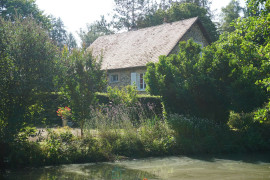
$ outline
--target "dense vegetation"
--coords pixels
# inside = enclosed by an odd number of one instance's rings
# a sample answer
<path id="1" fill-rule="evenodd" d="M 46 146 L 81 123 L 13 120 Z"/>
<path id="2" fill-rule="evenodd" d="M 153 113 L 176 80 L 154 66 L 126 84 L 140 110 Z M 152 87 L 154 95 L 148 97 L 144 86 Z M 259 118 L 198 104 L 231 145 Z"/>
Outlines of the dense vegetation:
<path id="1" fill-rule="evenodd" d="M 72 37 L 68 39 L 61 20 L 45 16 L 36 6 L 34 1 L 11 0 L 13 1 L 1 1 L 0 12 L 0 144 L 0 166 L 18 167 L 81 162 L 113 160 L 122 158 L 200 153 L 217 153 L 263 151 L 269 150 L 270 146 L 269 120 L 270 108 L 269 94 L 270 50 L 269 26 L 270 18 L 270 0 L 249 0 L 245 17 L 232 23 L 233 28 L 218 37 L 215 26 L 210 19 L 208 1 L 183 1 L 171 4 L 163 0 L 159 9 L 154 4 L 130 19 L 123 16 L 115 22 L 109 23 L 103 19 L 101 23 L 97 22 L 91 26 L 95 32 L 89 32 L 82 34 L 89 44 L 100 35 L 114 33 L 107 28 L 117 24 L 119 28 L 144 27 L 159 24 L 163 18 L 173 21 L 198 15 L 212 34 L 212 40 L 219 39 L 204 49 L 191 40 L 179 43 L 179 53 L 166 57 L 161 55 L 158 63 L 148 63 L 146 77 L 148 92 L 156 97 L 139 96 L 134 86 L 124 87 L 120 89 L 108 87 L 106 95 L 97 92 L 105 91 L 106 81 L 106 72 L 100 70 L 102 59 L 95 59 L 84 47 L 76 49 Z M 60 113 L 61 119 L 70 118 L 81 131 L 81 135 L 74 135 L 72 129 L 50 129 L 49 125 L 62 122 L 56 112 L 59 106 L 59 110 L 71 109 L 71 113 Z M 47 135 L 37 135 L 36 141 L 29 141 L 29 136 L 36 133 L 35 127 L 41 125 L 46 128 Z M 14 4 L 18 7 L 25 7 L 14 12 Z M 137 4 L 136 8 L 147 7 Z M 119 7 L 125 5 L 118 1 Z"/>

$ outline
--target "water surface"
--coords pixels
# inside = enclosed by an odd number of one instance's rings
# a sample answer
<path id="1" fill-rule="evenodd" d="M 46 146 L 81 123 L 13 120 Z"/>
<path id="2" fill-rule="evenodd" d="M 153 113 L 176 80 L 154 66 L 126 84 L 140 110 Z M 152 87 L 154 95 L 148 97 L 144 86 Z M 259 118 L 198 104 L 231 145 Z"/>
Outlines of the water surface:
<path id="1" fill-rule="evenodd" d="M 158 158 L 150 158 L 135 160 L 137 159 L 110 163 L 99 163 L 79 164 L 75 164 L 56 166 L 51 166 L 40 168 L 35 168 L 12 171 L 8 172 L 5 176 L 6 179 L 20 179 L 24 180 L 32 179 L 30 180 L 42 179 L 72 179 L 76 180 L 83 179 L 120 179 L 124 180 L 151 179 L 166 179 L 170 180 L 187 179 L 246 179 L 270 179 L 270 154 L 236 154 L 238 155 L 206 156 L 193 156 L 189 157 L 185 156 Z"/>

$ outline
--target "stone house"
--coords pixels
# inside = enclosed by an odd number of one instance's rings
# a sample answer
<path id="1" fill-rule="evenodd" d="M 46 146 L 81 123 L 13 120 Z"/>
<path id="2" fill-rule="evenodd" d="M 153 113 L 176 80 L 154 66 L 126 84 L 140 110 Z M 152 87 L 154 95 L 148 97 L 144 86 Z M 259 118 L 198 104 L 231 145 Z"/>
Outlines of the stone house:
<path id="1" fill-rule="evenodd" d="M 192 18 L 171 23 L 165 23 L 160 25 L 123 33 L 104 36 L 98 38 L 89 48 L 94 56 L 103 56 L 102 69 L 107 70 L 108 80 L 108 84 L 113 87 L 116 86 L 124 86 L 134 84 L 137 86 L 138 91 L 145 91 L 146 85 L 143 78 L 146 71 L 146 64 L 149 62 L 159 62 L 159 55 L 165 55 L 167 56 L 173 53 L 176 53 L 178 49 L 178 45 L 180 41 L 186 41 L 191 38 L 196 42 L 206 47 L 210 42 L 209 38 L 206 31 L 197 17 L 194 18 Z"/>

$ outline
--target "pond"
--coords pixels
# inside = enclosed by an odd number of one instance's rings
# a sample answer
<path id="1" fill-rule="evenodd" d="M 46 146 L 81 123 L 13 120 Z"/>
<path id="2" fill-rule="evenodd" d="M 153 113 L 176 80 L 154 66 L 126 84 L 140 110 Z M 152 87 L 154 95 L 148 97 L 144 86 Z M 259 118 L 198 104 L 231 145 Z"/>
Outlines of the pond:
<path id="1" fill-rule="evenodd" d="M 93 179 L 116 179 L 121 180 L 166 179 L 170 180 L 189 179 L 258 179 L 270 179 L 270 154 L 244 154 L 228 155 L 206 156 L 207 155 L 199 156 L 179 156 L 159 158 L 154 158 L 138 159 L 115 162 L 79 164 L 75 164 L 56 166 L 51 166 L 40 168 L 35 168 L 12 171 L 7 172 L 4 177 L 8 179 L 32 180 L 39 179 L 43 180 L 48 179 L 72 179 L 76 180 Z"/>

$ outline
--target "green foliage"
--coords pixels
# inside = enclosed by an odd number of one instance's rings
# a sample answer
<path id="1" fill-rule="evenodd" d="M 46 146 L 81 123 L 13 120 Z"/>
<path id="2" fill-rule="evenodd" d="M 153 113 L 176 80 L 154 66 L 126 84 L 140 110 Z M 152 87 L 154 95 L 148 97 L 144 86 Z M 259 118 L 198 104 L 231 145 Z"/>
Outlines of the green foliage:
<path id="1" fill-rule="evenodd" d="M 220 31 L 223 32 L 232 32 L 236 29 L 235 28 L 232 23 L 238 18 L 240 17 L 240 13 L 243 8 L 240 7 L 238 0 L 231 0 L 229 4 L 224 8 L 221 9 L 222 13 L 221 14 L 221 22 Z"/>
<path id="2" fill-rule="evenodd" d="M 67 46 L 69 51 L 71 52 L 74 48 L 77 48 L 77 43 L 75 38 L 72 33 L 68 33 L 67 36 L 66 42 L 66 46 Z"/>
<path id="3" fill-rule="evenodd" d="M 41 28 L 33 19 L 29 18 L 22 19 L 18 18 L 13 21 L 7 21 L 1 18 L 0 21 L 0 33 L 3 38 L 1 38 L 1 78 L 0 78 L 3 83 L 0 88 L 1 96 L 1 111 L 1 119 L 6 125 L 6 136 L 10 138 L 5 138 L 2 140 L 9 140 L 12 136 L 16 136 L 17 132 L 25 125 L 32 123 L 38 120 L 41 121 L 47 117 L 43 114 L 44 108 L 42 98 L 46 93 L 50 93 L 53 89 L 53 79 L 56 71 L 56 65 L 55 61 L 57 52 L 54 45 L 51 42 L 46 31 Z"/>
<path id="4" fill-rule="evenodd" d="M 156 117 L 155 118 L 149 119 L 148 119 L 142 123 L 142 126 L 138 129 L 142 144 L 144 148 L 145 154 L 154 155 L 166 155 L 175 153 L 176 141 L 175 134 L 174 132 L 165 121 Z"/>
<path id="5" fill-rule="evenodd" d="M 175 131 L 178 149 L 180 151 L 183 153 L 189 153 L 187 154 L 196 153 L 212 153 L 225 152 L 228 150 L 226 146 L 230 145 L 233 142 L 230 142 L 230 134 L 229 130 L 226 126 L 218 124 L 210 120 L 206 119 L 197 118 L 192 116 L 187 116 L 175 114 L 168 115 L 168 122 L 171 128 Z M 232 151 L 232 149 L 229 150 Z"/>
<path id="6" fill-rule="evenodd" d="M 240 113 L 230 112 L 229 120 L 228 123 L 229 127 L 234 129 L 243 131 L 244 130 L 250 127 L 254 122 L 253 118 L 254 114 L 252 113 Z"/>
<path id="7" fill-rule="evenodd" d="M 114 26 L 119 30 L 123 28 L 125 28 L 128 30 L 130 30 L 137 27 L 136 22 L 143 14 L 144 8 L 148 6 L 147 5 L 148 2 L 144 0 L 114 0 L 115 4 L 114 12 Z"/>
<path id="8" fill-rule="evenodd" d="M 50 21 L 48 17 L 37 7 L 35 0 L 1 0 L 0 3 L 0 16 L 6 20 L 8 20 L 15 21 L 18 16 L 20 16 L 22 19 L 28 17 L 33 17 L 38 24 L 43 24 L 41 25 L 47 29 L 51 28 L 50 27 Z"/>
<path id="9" fill-rule="evenodd" d="M 118 87 L 115 87 L 113 88 L 109 86 L 107 89 L 107 94 L 109 99 L 116 105 L 123 104 L 130 107 L 130 106 L 134 106 L 134 104 L 138 102 L 137 91 L 137 90 L 136 86 L 133 86 L 129 85 L 124 87 L 123 86 L 120 90 Z"/>
<path id="10" fill-rule="evenodd" d="M 219 41 L 212 45 L 207 48 L 201 62 L 200 63 L 202 67 L 200 70 L 203 73 L 205 73 L 217 81 L 218 87 L 223 94 L 226 98 L 227 103 L 230 104 L 227 108 L 234 111 L 239 112 L 243 111 L 246 112 L 251 112 L 256 108 L 260 106 L 265 102 L 267 98 L 265 89 L 263 89 L 255 84 L 259 79 L 264 78 L 267 73 L 265 70 L 268 69 L 263 67 L 263 58 L 265 57 L 260 56 L 259 49 L 257 45 L 251 41 L 246 40 L 236 32 L 229 35 L 222 35 Z"/>
<path id="11" fill-rule="evenodd" d="M 50 16 L 50 19 L 51 27 L 49 31 L 50 36 L 52 39 L 55 45 L 56 45 L 62 50 L 64 46 L 67 46 L 68 50 L 71 52 L 72 49 L 77 48 L 77 44 L 75 39 L 72 33 L 68 33 L 65 28 L 64 24 L 61 18 L 56 18 L 52 16 Z"/>
<path id="12" fill-rule="evenodd" d="M 78 49 L 73 50 L 71 54 L 68 53 L 66 48 L 65 50 L 64 48 L 63 53 L 62 61 L 63 69 L 62 79 L 58 78 L 58 83 L 62 85 L 61 90 L 62 94 L 66 97 L 71 108 L 74 118 L 80 125 L 81 129 L 83 129 L 84 123 L 86 119 L 90 118 L 89 109 L 90 111 L 90 105 L 94 105 L 97 101 L 95 96 L 95 92 L 103 90 L 106 84 L 105 72 L 101 70 L 101 65 L 102 59 L 96 59 L 92 56 L 91 52 L 86 52 L 88 51 Z"/>
<path id="13" fill-rule="evenodd" d="M 270 121 L 270 102 L 267 102 L 266 105 L 261 108 L 260 108 L 254 112 L 254 120 L 259 122 L 262 123 L 269 123 Z"/>
<path id="14" fill-rule="evenodd" d="M 270 1 L 268 0 L 247 0 L 248 14 L 250 16 L 256 16 L 265 15 L 269 14 L 270 10 Z"/>
<path id="15" fill-rule="evenodd" d="M 224 109 L 223 96 L 216 88 L 215 80 L 200 73 L 199 65 L 200 53 L 201 50 L 199 45 L 190 40 L 187 43 L 182 41 L 179 45 L 180 49 L 178 55 L 171 55 L 168 57 L 160 56 L 159 63 L 155 64 L 151 63 L 147 64 L 146 80 L 148 92 L 155 95 L 160 95 L 167 111 L 170 113 L 191 114 L 195 116 L 208 118 L 219 122 L 226 121 L 226 109 Z"/>
<path id="16" fill-rule="evenodd" d="M 35 167 L 40 166 L 45 164 L 44 160 L 45 160 L 46 157 L 44 153 L 43 152 L 42 148 L 39 144 L 35 142 L 30 142 L 26 141 L 20 142 L 20 141 L 15 143 L 11 143 L 9 147 L 8 146 L 9 151 L 8 156 L 9 162 L 8 166 L 14 168 L 19 168 L 26 167 L 30 165 Z"/>
<path id="17" fill-rule="evenodd" d="M 269 94 L 267 94 L 266 87 L 260 83 L 266 81 L 269 77 L 269 29 L 266 25 L 269 19 L 269 13 L 267 16 L 257 17 L 249 17 L 242 20 L 238 20 L 235 25 L 236 31 L 232 33 L 221 35 L 219 40 L 203 50 L 201 58 L 195 53 L 188 48 L 197 49 L 191 42 L 180 44 L 180 50 L 178 55 L 172 55 L 168 57 L 161 56 L 158 64 L 148 64 L 148 69 L 146 75 L 146 81 L 148 84 L 148 91 L 153 94 L 162 96 L 166 108 L 171 112 L 190 114 L 200 117 L 204 117 L 221 122 L 226 122 L 230 110 L 237 112 L 251 112 L 255 109 L 261 106 L 268 100 Z"/>
<path id="18" fill-rule="evenodd" d="M 131 107 L 117 105 L 113 105 L 108 107 L 100 107 L 91 111 L 92 116 L 91 120 L 88 121 L 85 126 L 89 133 L 99 137 L 102 143 L 109 144 L 108 146 L 111 147 L 111 153 L 118 155 L 132 157 L 139 157 L 149 155 L 163 155 L 168 154 L 172 151 L 175 146 L 175 141 L 173 132 L 163 120 L 153 115 L 149 119 L 146 115 L 148 110 L 137 107 L 131 112 Z M 137 118 L 132 115 L 134 110 L 138 114 Z"/>
<path id="19" fill-rule="evenodd" d="M 91 24 L 87 24 L 86 30 L 80 29 L 79 35 L 82 42 L 82 46 L 87 47 L 88 47 L 99 37 L 105 35 L 109 35 L 114 33 L 113 29 L 112 31 L 111 28 L 112 24 L 111 22 L 109 23 L 107 22 L 104 16 L 101 16 L 101 19 L 96 21 L 95 22 Z"/>
<path id="20" fill-rule="evenodd" d="M 158 96 L 152 96 L 148 94 L 137 94 L 137 100 L 140 105 L 144 110 L 148 110 L 157 115 L 162 115 L 162 107 L 163 109 L 161 102 L 161 98 Z M 110 105 L 112 101 L 108 96 L 108 94 L 106 93 L 96 93 L 96 97 L 98 100 L 98 104 L 101 105 Z"/>
<path id="21" fill-rule="evenodd" d="M 218 38 L 217 30 L 214 23 L 211 20 L 208 11 L 204 8 L 197 5 L 193 3 L 174 3 L 169 9 L 165 10 L 159 9 L 153 13 L 141 18 L 138 22 L 138 27 L 141 28 L 153 26 L 158 25 L 163 23 L 164 19 L 165 19 L 169 22 L 173 22 L 190 18 L 195 17 L 199 17 L 200 20 L 209 34 L 209 37 L 212 42 L 216 41 Z"/>

